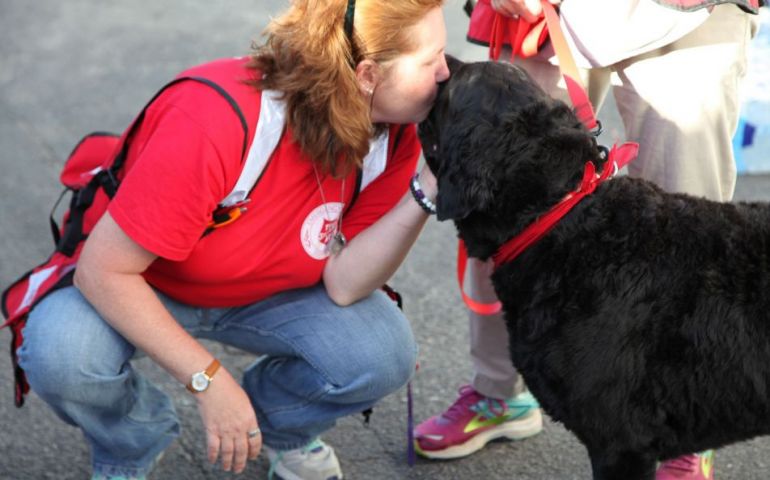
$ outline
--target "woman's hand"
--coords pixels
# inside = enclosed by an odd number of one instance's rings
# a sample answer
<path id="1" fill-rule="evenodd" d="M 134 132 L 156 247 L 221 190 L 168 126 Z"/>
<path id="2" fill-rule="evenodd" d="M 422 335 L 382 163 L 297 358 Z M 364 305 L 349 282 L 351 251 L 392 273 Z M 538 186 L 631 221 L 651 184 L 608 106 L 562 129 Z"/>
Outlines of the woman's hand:
<path id="1" fill-rule="evenodd" d="M 246 393 L 227 371 L 221 367 L 207 390 L 201 393 L 194 394 L 198 402 L 198 407 L 206 433 L 208 462 L 214 464 L 220 456 L 223 471 L 243 472 L 247 461 L 256 459 L 262 447 L 262 435 L 249 436 L 249 432 L 258 432 L 258 424 L 254 410 Z"/>
<path id="2" fill-rule="evenodd" d="M 534 23 L 543 15 L 542 10 L 541 0 L 491 0 L 492 8 L 499 13 L 511 17 L 519 17 L 530 23 Z M 550 4 L 557 5 L 562 1 L 560 0 L 549 0 Z"/>

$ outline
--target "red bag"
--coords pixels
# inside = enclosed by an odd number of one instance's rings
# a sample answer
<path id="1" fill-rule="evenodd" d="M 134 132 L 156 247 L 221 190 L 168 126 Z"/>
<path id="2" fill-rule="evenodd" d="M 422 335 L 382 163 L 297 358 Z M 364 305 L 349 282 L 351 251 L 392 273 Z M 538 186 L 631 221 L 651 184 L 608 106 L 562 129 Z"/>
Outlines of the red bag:
<path id="1" fill-rule="evenodd" d="M 72 284 L 74 268 L 85 238 L 106 209 L 109 199 L 102 189 L 98 191 L 94 184 L 98 174 L 105 171 L 103 165 L 114 157 L 120 142 L 120 137 L 114 134 L 94 133 L 83 138 L 70 155 L 66 162 L 60 178 L 66 188 L 64 193 L 71 190 L 73 194 L 73 201 L 70 209 L 64 216 L 63 228 L 59 229 L 51 218 L 52 230 L 56 249 L 47 260 L 22 276 L 4 291 L 2 299 L 2 311 L 7 320 L 3 327 L 10 325 L 13 339 L 11 349 L 16 387 L 15 401 L 17 406 L 21 406 L 29 387 L 16 359 L 16 349 L 21 346 L 23 339 L 21 332 L 25 324 L 27 315 L 32 307 L 47 294 L 55 290 Z M 89 205 L 85 205 L 82 201 L 88 196 L 92 197 Z M 73 228 L 78 221 L 81 228 Z M 79 199 L 82 206 L 77 206 Z"/>

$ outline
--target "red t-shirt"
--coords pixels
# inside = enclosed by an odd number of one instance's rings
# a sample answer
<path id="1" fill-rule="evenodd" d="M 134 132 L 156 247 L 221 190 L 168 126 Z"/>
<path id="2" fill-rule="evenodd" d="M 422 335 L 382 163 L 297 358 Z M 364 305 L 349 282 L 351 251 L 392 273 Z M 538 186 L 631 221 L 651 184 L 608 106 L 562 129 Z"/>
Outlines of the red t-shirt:
<path id="1" fill-rule="evenodd" d="M 250 195 L 247 210 L 238 220 L 201 238 L 217 205 L 233 188 L 241 172 L 243 132 L 240 122 L 224 98 L 208 87 L 194 82 L 184 82 L 168 89 L 149 108 L 133 139 L 118 192 L 109 205 L 109 213 L 130 238 L 159 257 L 143 275 L 149 283 L 171 297 L 188 304 L 208 307 L 237 306 L 255 302 L 279 292 L 313 285 L 320 281 L 326 258 L 318 249 L 328 239 L 324 235 L 329 209 L 338 211 L 341 203 L 347 207 L 354 195 L 357 174 L 353 173 L 343 182 L 320 174 L 323 194 L 319 189 L 312 163 L 292 139 L 291 129 L 286 127 L 259 182 Z M 391 155 L 394 138 L 399 126 L 390 127 L 387 163 L 383 171 L 362 190 L 352 208 L 342 216 L 342 230 L 348 241 L 375 222 L 395 205 L 405 193 L 415 169 L 420 150 L 415 127 L 410 124 L 402 134 L 396 151 Z M 236 98 L 248 121 L 251 143 L 259 114 L 261 93 L 241 81 L 254 73 L 244 69 L 244 59 L 232 59 L 197 67 L 189 72 L 212 78 Z"/>

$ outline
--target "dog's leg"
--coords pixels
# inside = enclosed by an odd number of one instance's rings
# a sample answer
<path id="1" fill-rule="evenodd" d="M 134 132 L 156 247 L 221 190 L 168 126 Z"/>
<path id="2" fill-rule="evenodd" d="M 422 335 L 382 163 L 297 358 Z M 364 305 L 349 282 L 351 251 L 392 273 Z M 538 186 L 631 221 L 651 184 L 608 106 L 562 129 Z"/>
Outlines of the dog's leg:
<path id="1" fill-rule="evenodd" d="M 619 454 L 609 455 L 602 452 L 589 452 L 592 466 L 594 480 L 654 480 L 655 476 L 656 460 L 645 455 L 635 452 L 624 452 Z"/>

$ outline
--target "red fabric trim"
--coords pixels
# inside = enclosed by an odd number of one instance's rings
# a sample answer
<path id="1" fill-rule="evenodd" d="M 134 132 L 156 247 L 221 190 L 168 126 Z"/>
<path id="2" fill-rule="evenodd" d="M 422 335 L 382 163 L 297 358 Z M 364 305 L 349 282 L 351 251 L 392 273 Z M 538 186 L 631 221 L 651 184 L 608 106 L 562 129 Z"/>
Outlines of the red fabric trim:
<path id="1" fill-rule="evenodd" d="M 536 55 L 540 47 L 545 41 L 548 36 L 548 31 L 545 20 L 541 18 L 535 23 L 531 23 L 519 18 L 514 19 L 494 12 L 490 29 L 487 41 L 480 41 L 489 45 L 489 59 L 498 60 L 504 46 L 509 46 L 511 50 L 510 62 L 514 63 L 515 57 L 528 58 Z"/>
<path id="2" fill-rule="evenodd" d="M 520 19 L 514 19 L 500 14 L 495 11 L 488 0 L 479 0 L 472 13 L 467 36 L 469 41 L 480 44 L 490 46 L 490 59 L 498 60 L 503 46 L 511 47 L 512 53 L 511 62 L 516 55 L 522 58 L 528 58 L 535 55 L 540 47 L 544 44 L 548 34 L 544 19 L 532 24 Z"/>

